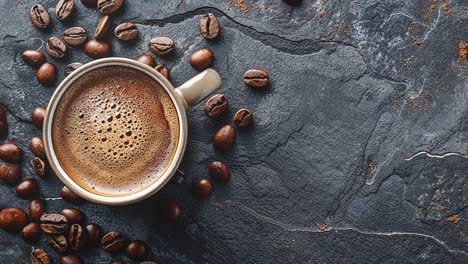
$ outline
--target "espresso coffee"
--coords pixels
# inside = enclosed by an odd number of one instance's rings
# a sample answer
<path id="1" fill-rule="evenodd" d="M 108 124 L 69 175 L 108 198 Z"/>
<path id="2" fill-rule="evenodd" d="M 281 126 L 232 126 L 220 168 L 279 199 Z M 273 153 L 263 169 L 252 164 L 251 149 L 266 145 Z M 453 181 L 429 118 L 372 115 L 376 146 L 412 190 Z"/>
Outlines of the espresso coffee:
<path id="1" fill-rule="evenodd" d="M 55 153 L 60 164 L 68 175 L 83 188 L 93 193 L 105 196 L 123 196 L 140 191 L 158 179 L 164 172 L 173 158 L 178 145 L 179 131 L 179 124 L 177 111 L 169 95 L 157 81 L 143 72 L 124 66 L 105 66 L 86 73 L 72 83 L 59 102 L 53 118 L 52 136 Z"/>

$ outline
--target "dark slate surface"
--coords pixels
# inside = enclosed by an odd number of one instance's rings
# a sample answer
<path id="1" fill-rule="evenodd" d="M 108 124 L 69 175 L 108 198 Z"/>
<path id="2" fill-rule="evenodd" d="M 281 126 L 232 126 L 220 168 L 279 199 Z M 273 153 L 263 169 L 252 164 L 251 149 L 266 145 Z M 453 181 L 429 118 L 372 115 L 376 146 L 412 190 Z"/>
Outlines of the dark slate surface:
<path id="1" fill-rule="evenodd" d="M 466 263 L 468 256 L 468 142 L 468 83 L 466 61 L 459 60 L 459 41 L 468 41 L 468 6 L 466 1 L 448 1 L 449 12 L 443 7 L 444 1 L 426 0 L 409 1 L 399 0 L 384 1 L 370 0 L 305 1 L 300 7 L 291 7 L 278 0 L 173 1 L 128 1 L 123 11 L 113 17 L 114 25 L 122 21 L 135 21 L 141 32 L 140 40 L 130 46 L 113 40 L 114 56 L 133 58 L 147 51 L 148 39 L 161 35 L 171 36 L 177 43 L 176 57 L 162 61 L 172 70 L 173 82 L 177 86 L 197 73 L 188 65 L 188 56 L 196 49 L 207 46 L 216 54 L 214 68 L 220 72 L 225 82 L 223 92 L 230 99 L 231 109 L 222 121 L 207 120 L 200 105 L 190 111 L 188 148 L 181 169 L 188 178 L 181 184 L 170 183 L 157 195 L 132 206 L 112 207 L 88 203 L 78 207 L 86 213 L 89 222 L 97 222 L 109 230 L 121 230 L 127 237 L 147 240 L 152 252 L 148 258 L 164 263 Z M 34 79 L 34 70 L 23 63 L 20 55 L 26 49 L 44 50 L 44 39 L 61 34 L 66 27 L 78 25 L 92 32 L 101 15 L 95 10 L 84 8 L 79 2 L 73 20 L 61 24 L 54 16 L 52 29 L 44 33 L 31 27 L 26 11 L 36 2 L 28 0 L 0 2 L 0 103 L 9 109 L 10 139 L 21 144 L 26 154 L 23 169 L 23 177 L 34 177 L 29 161 L 32 157 L 27 141 L 40 133 L 30 122 L 30 113 L 36 105 L 46 105 L 55 88 L 44 88 Z M 230 121 L 236 109 L 246 106 L 255 112 L 256 125 L 248 131 L 239 131 L 235 149 L 230 154 L 220 154 L 213 149 L 210 139 L 219 126 Z M 223 159 L 232 167 L 233 179 L 225 187 L 216 185 L 215 194 L 204 200 L 193 197 L 190 191 L 191 181 L 207 175 L 206 169 L 209 162 L 216 159 Z M 38 244 L 26 244 L 19 236 L 0 231 L 0 263 L 27 263 L 32 248 L 39 245 L 45 247 L 57 261 L 58 257 L 42 239 Z M 154 209 L 158 201 L 166 197 L 176 198 L 183 206 L 183 217 L 178 224 L 157 224 Z M 206 42 L 197 30 L 199 15 L 212 12 L 219 16 L 223 35 L 217 43 Z M 242 72 L 252 67 L 266 68 L 272 76 L 272 85 L 267 91 L 253 91 L 243 85 Z M 51 212 L 70 205 L 58 198 L 59 180 L 52 176 L 40 180 L 41 194 Z M 12 187 L 0 185 L 0 207 L 27 207 L 27 201 L 17 200 Z M 84 263 L 110 263 L 111 259 L 128 259 L 98 250 L 83 253 Z M 79 48 L 73 48 L 69 57 L 57 63 L 61 75 L 65 64 L 75 61 L 90 61 Z M 54 1 L 40 1 L 53 13 Z"/>

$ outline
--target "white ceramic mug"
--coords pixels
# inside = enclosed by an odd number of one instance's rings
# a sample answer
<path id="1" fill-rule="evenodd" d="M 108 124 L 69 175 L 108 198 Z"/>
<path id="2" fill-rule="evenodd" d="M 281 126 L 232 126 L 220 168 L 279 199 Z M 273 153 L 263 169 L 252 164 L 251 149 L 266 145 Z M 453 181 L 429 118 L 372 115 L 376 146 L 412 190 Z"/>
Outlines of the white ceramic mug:
<path id="1" fill-rule="evenodd" d="M 75 193 L 85 199 L 96 203 L 110 205 L 124 205 L 134 203 L 149 197 L 162 188 L 171 178 L 175 173 L 182 159 L 186 147 L 188 130 L 186 112 L 191 106 L 194 106 L 214 91 L 222 87 L 222 81 L 217 72 L 212 69 L 207 69 L 175 89 L 166 78 L 154 69 L 137 61 L 125 58 L 118 58 L 114 57 L 101 59 L 85 64 L 73 72 L 62 81 L 52 96 L 49 104 L 47 110 L 43 128 L 44 144 L 48 160 L 53 170 L 62 182 Z M 88 191 L 75 182 L 65 171 L 62 167 L 55 153 L 54 148 L 59 146 L 54 146 L 52 138 L 52 130 L 54 119 L 55 110 L 61 98 L 67 91 L 71 84 L 83 75 L 88 72 L 104 66 L 126 66 L 140 71 L 148 75 L 157 81 L 166 91 L 169 95 L 177 111 L 179 123 L 179 136 L 177 148 L 173 157 L 164 173 L 156 180 L 151 184 L 138 192 L 123 196 L 116 197 L 99 195 Z"/>

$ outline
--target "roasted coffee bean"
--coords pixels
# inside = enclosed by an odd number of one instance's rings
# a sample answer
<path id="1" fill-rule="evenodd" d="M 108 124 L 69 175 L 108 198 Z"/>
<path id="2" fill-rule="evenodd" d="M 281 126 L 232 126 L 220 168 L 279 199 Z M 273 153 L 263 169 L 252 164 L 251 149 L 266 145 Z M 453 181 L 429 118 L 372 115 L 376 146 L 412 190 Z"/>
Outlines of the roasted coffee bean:
<path id="1" fill-rule="evenodd" d="M 7 142 L 0 145 L 0 159 L 11 162 L 19 162 L 22 158 L 22 151 L 18 145 L 14 143 L 10 142 Z"/>
<path id="2" fill-rule="evenodd" d="M 290 5 L 296 6 L 301 4 L 302 0 L 283 0 L 284 2 Z"/>
<path id="3" fill-rule="evenodd" d="M 70 17 L 74 9 L 75 2 L 73 1 L 75 0 L 59 0 L 55 8 L 55 14 L 58 19 L 58 20 L 62 21 Z"/>
<path id="4" fill-rule="evenodd" d="M 34 179 L 26 179 L 18 184 L 16 187 L 16 192 L 17 196 L 23 199 L 31 199 L 37 197 L 39 193 L 39 188 L 36 180 Z"/>
<path id="5" fill-rule="evenodd" d="M 92 223 L 90 224 L 89 224 L 85 227 L 87 240 L 87 245 L 90 247 L 95 247 L 99 245 L 102 237 L 103 232 L 101 227 L 98 224 Z"/>
<path id="6" fill-rule="evenodd" d="M 205 105 L 204 110 L 206 115 L 211 118 L 216 118 L 222 115 L 227 109 L 229 105 L 229 103 L 227 99 L 224 95 L 220 94 L 216 94 L 209 99 Z"/>
<path id="7" fill-rule="evenodd" d="M 81 249 L 85 241 L 85 233 L 82 227 L 78 224 L 73 224 L 72 226 L 71 224 L 68 234 L 68 244 L 72 250 L 73 250 L 77 251 Z"/>
<path id="8" fill-rule="evenodd" d="M 64 216 L 65 216 L 70 224 L 76 224 L 81 223 L 83 219 L 83 215 L 81 211 L 77 209 L 73 208 L 65 208 L 59 213 Z"/>
<path id="9" fill-rule="evenodd" d="M 21 209 L 19 208 L 5 208 L 0 211 L 0 228 L 4 229 L 5 231 L 12 232 L 20 232 L 22 229 L 27 223 L 27 216 L 25 212 Z"/>
<path id="10" fill-rule="evenodd" d="M 44 158 L 46 158 L 46 155 L 44 145 L 42 138 L 38 137 L 32 137 L 30 145 L 32 153 L 37 157 Z"/>
<path id="11" fill-rule="evenodd" d="M 0 106 L 0 121 L 6 121 L 6 116 L 7 118 L 6 113 L 7 112 L 6 108 L 4 108 L 1 104 Z"/>
<path id="12" fill-rule="evenodd" d="M 18 164 L 12 163 L 0 163 L 0 181 L 1 181 L 9 185 L 14 185 L 20 181 L 21 177 L 21 172 L 20 167 Z"/>
<path id="13" fill-rule="evenodd" d="M 50 264 L 52 263 L 47 252 L 44 249 L 40 248 L 35 248 L 31 254 L 30 259 L 30 263 L 33 264 Z"/>
<path id="14" fill-rule="evenodd" d="M 212 65 L 214 59 L 214 55 L 212 51 L 206 47 L 195 52 L 190 56 L 189 61 L 192 67 L 200 71 L 204 70 L 208 68 Z"/>
<path id="15" fill-rule="evenodd" d="M 97 5 L 98 8 L 101 13 L 107 15 L 115 12 L 123 5 L 124 1 L 125 0 L 98 0 Z"/>
<path id="16" fill-rule="evenodd" d="M 94 35 L 95 39 L 99 39 L 103 38 L 109 29 L 111 24 L 111 20 L 109 16 L 107 15 L 100 20 L 100 21 L 97 27 L 96 28 L 95 33 Z"/>
<path id="17" fill-rule="evenodd" d="M 192 187 L 194 194 L 195 194 L 201 197 L 206 197 L 210 195 L 213 191 L 213 187 L 212 182 L 208 179 L 202 179 L 193 183 Z"/>
<path id="18" fill-rule="evenodd" d="M 150 55 L 145 54 L 140 56 L 136 59 L 136 60 L 151 67 L 155 66 L 154 65 L 154 58 Z"/>
<path id="19" fill-rule="evenodd" d="M 60 39 L 56 37 L 50 37 L 46 43 L 45 49 L 46 51 L 51 57 L 59 59 L 59 58 L 63 58 L 65 56 L 67 49 L 67 48 L 64 42 Z"/>
<path id="20" fill-rule="evenodd" d="M 66 237 L 64 235 L 56 234 L 46 234 L 46 239 L 49 245 L 55 250 L 59 253 L 63 254 L 64 253 L 68 250 L 68 246 Z"/>
<path id="21" fill-rule="evenodd" d="M 135 24 L 127 22 L 121 24 L 116 27 L 114 33 L 116 38 L 122 41 L 129 41 L 133 40 L 138 36 L 139 32 Z"/>
<path id="22" fill-rule="evenodd" d="M 175 44 L 173 40 L 167 37 L 157 37 L 150 40 L 149 49 L 155 54 L 159 56 L 165 56 L 170 54 L 174 51 L 175 47 Z"/>
<path id="23" fill-rule="evenodd" d="M 231 175 L 230 171 L 228 167 L 224 162 L 220 161 L 214 161 L 209 165 L 208 169 L 209 175 L 215 180 L 220 183 L 226 184 L 230 179 Z"/>
<path id="24" fill-rule="evenodd" d="M 34 241 L 38 240 L 42 233 L 42 231 L 37 223 L 30 223 L 23 227 L 23 228 L 21 232 L 21 237 L 26 241 Z"/>
<path id="25" fill-rule="evenodd" d="M 128 257 L 134 261 L 143 259 L 146 253 L 146 247 L 147 249 L 146 243 L 140 240 L 134 240 L 130 242 L 125 249 L 125 252 Z"/>
<path id="26" fill-rule="evenodd" d="M 112 264 L 125 264 L 123 262 L 119 261 L 113 261 Z"/>
<path id="27" fill-rule="evenodd" d="M 170 72 L 168 68 L 163 64 L 158 64 L 155 68 L 155 70 L 162 74 L 165 78 L 169 80 L 170 78 Z"/>
<path id="28" fill-rule="evenodd" d="M 39 29 L 43 29 L 47 27 L 49 25 L 50 21 L 50 17 L 48 11 L 42 5 L 38 4 L 36 4 L 30 9 L 29 16 L 32 23 L 35 27 Z"/>
<path id="29" fill-rule="evenodd" d="M 123 248 L 124 244 L 124 239 L 121 233 L 117 231 L 112 231 L 103 236 L 101 240 L 101 245 L 106 251 L 113 252 L 119 251 Z"/>
<path id="30" fill-rule="evenodd" d="M 159 264 L 157 262 L 149 261 L 145 261 L 143 262 L 139 263 L 141 264 Z"/>
<path id="31" fill-rule="evenodd" d="M 89 8 L 93 8 L 97 7 L 97 4 L 98 0 L 81 0 L 81 3 L 85 6 Z"/>
<path id="32" fill-rule="evenodd" d="M 64 41 L 68 44 L 74 46 L 78 46 L 84 43 L 87 38 L 88 35 L 85 29 L 81 27 L 73 27 L 65 30 L 63 34 L 64 34 Z"/>
<path id="33" fill-rule="evenodd" d="M 250 126 L 253 122 L 253 114 L 250 110 L 246 109 L 241 109 L 235 114 L 234 119 L 234 124 L 239 128 L 244 128 Z"/>
<path id="34" fill-rule="evenodd" d="M 259 89 L 264 88 L 268 85 L 270 81 L 269 74 L 265 70 L 259 69 L 250 69 L 244 73 L 243 80 L 244 78 L 244 83 L 253 88 Z"/>
<path id="35" fill-rule="evenodd" d="M 7 122 L 5 121 L 0 121 L 0 138 L 4 138 L 8 136 L 8 129 L 9 127 Z"/>
<path id="36" fill-rule="evenodd" d="M 163 222 L 173 222 L 177 221 L 181 213 L 181 208 L 178 203 L 174 200 L 170 199 L 165 199 L 160 202 L 158 208 L 158 215 L 160 216 L 160 220 Z"/>
<path id="37" fill-rule="evenodd" d="M 38 157 L 34 157 L 32 161 L 33 166 L 35 171 L 38 176 L 43 177 L 48 173 L 48 165 L 46 161 Z"/>
<path id="38" fill-rule="evenodd" d="M 30 219 L 34 222 L 39 223 L 40 221 L 41 216 L 45 213 L 45 208 L 44 203 L 40 200 L 36 199 L 38 200 L 34 200 L 30 201 L 29 206 L 29 213 Z"/>
<path id="39" fill-rule="evenodd" d="M 199 28 L 200 32 L 204 38 L 211 40 L 212 40 L 216 39 L 219 35 L 220 31 L 220 28 L 217 17 L 213 14 L 211 13 L 207 13 L 209 14 L 203 15 L 200 19 L 199 24 Z"/>
<path id="40" fill-rule="evenodd" d="M 69 223 L 66 217 L 60 214 L 57 214 L 53 213 L 51 214 L 43 214 L 40 218 L 40 223 L 41 228 L 45 233 L 50 234 L 60 234 L 64 233 L 68 230 L 69 224 Z"/>
<path id="41" fill-rule="evenodd" d="M 213 142 L 215 146 L 216 147 L 220 150 L 225 152 L 230 151 L 233 147 L 235 139 L 235 130 L 233 126 L 231 125 L 226 125 L 222 127 L 216 132 L 216 133 L 213 138 Z"/>
<path id="42" fill-rule="evenodd" d="M 45 56 L 42 52 L 34 50 L 25 50 L 22 55 L 23 61 L 32 66 L 36 68 L 40 67 L 46 60 Z"/>
<path id="43" fill-rule="evenodd" d="M 59 193 L 62 198 L 66 201 L 75 204 L 81 204 L 85 202 L 85 200 L 71 191 L 68 187 L 64 186 L 60 189 Z"/>
<path id="44" fill-rule="evenodd" d="M 60 264 L 81 264 L 81 261 L 79 257 L 77 256 L 71 255 L 67 255 L 69 256 L 61 256 L 60 260 Z"/>
<path id="45" fill-rule="evenodd" d="M 106 42 L 95 40 L 94 39 L 87 42 L 84 47 L 84 50 L 87 55 L 94 59 L 105 58 L 103 57 L 108 57 L 111 55 L 112 49 L 110 44 Z"/>
<path id="46" fill-rule="evenodd" d="M 80 67 L 83 66 L 83 63 L 77 62 L 75 62 L 70 64 L 69 63 L 66 67 L 65 65 L 64 71 L 64 75 L 65 77 L 69 75 L 74 71 Z"/>
<path id="47" fill-rule="evenodd" d="M 37 107 L 33 110 L 32 115 L 32 121 L 35 126 L 40 129 L 42 129 L 45 116 L 46 112 L 46 109 L 42 107 Z"/>
<path id="48" fill-rule="evenodd" d="M 44 62 L 39 68 L 36 73 L 36 77 L 39 83 L 45 86 L 50 86 L 54 83 L 56 78 L 57 70 L 54 64 L 49 62 Z"/>

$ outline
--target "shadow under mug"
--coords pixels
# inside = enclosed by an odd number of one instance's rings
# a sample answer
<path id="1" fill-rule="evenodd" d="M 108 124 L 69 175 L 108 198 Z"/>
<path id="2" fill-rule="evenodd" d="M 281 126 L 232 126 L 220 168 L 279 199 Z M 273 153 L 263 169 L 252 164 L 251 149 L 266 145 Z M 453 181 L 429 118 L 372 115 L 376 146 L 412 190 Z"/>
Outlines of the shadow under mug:
<path id="1" fill-rule="evenodd" d="M 162 75 L 153 68 L 134 60 L 123 58 L 114 57 L 96 60 L 86 64 L 74 71 L 62 81 L 52 96 L 47 109 L 43 129 L 44 144 L 48 160 L 53 170 L 62 182 L 75 193 L 85 199 L 96 203 L 110 205 L 124 205 L 134 203 L 149 197 L 161 189 L 171 178 L 175 173 L 182 159 L 186 147 L 188 130 L 186 111 L 198 103 L 210 94 L 222 86 L 222 80 L 218 73 L 212 69 L 208 69 L 200 73 L 180 86 L 176 88 Z M 105 66 L 123 66 L 132 68 L 141 71 L 156 80 L 165 90 L 171 99 L 176 109 L 179 122 L 179 135 L 177 148 L 173 157 L 163 174 L 153 182 L 146 187 L 137 192 L 122 196 L 105 196 L 90 192 L 85 189 L 75 182 L 65 171 L 61 165 L 55 153 L 52 137 L 52 131 L 55 111 L 60 100 L 72 83 L 88 72 Z"/>

